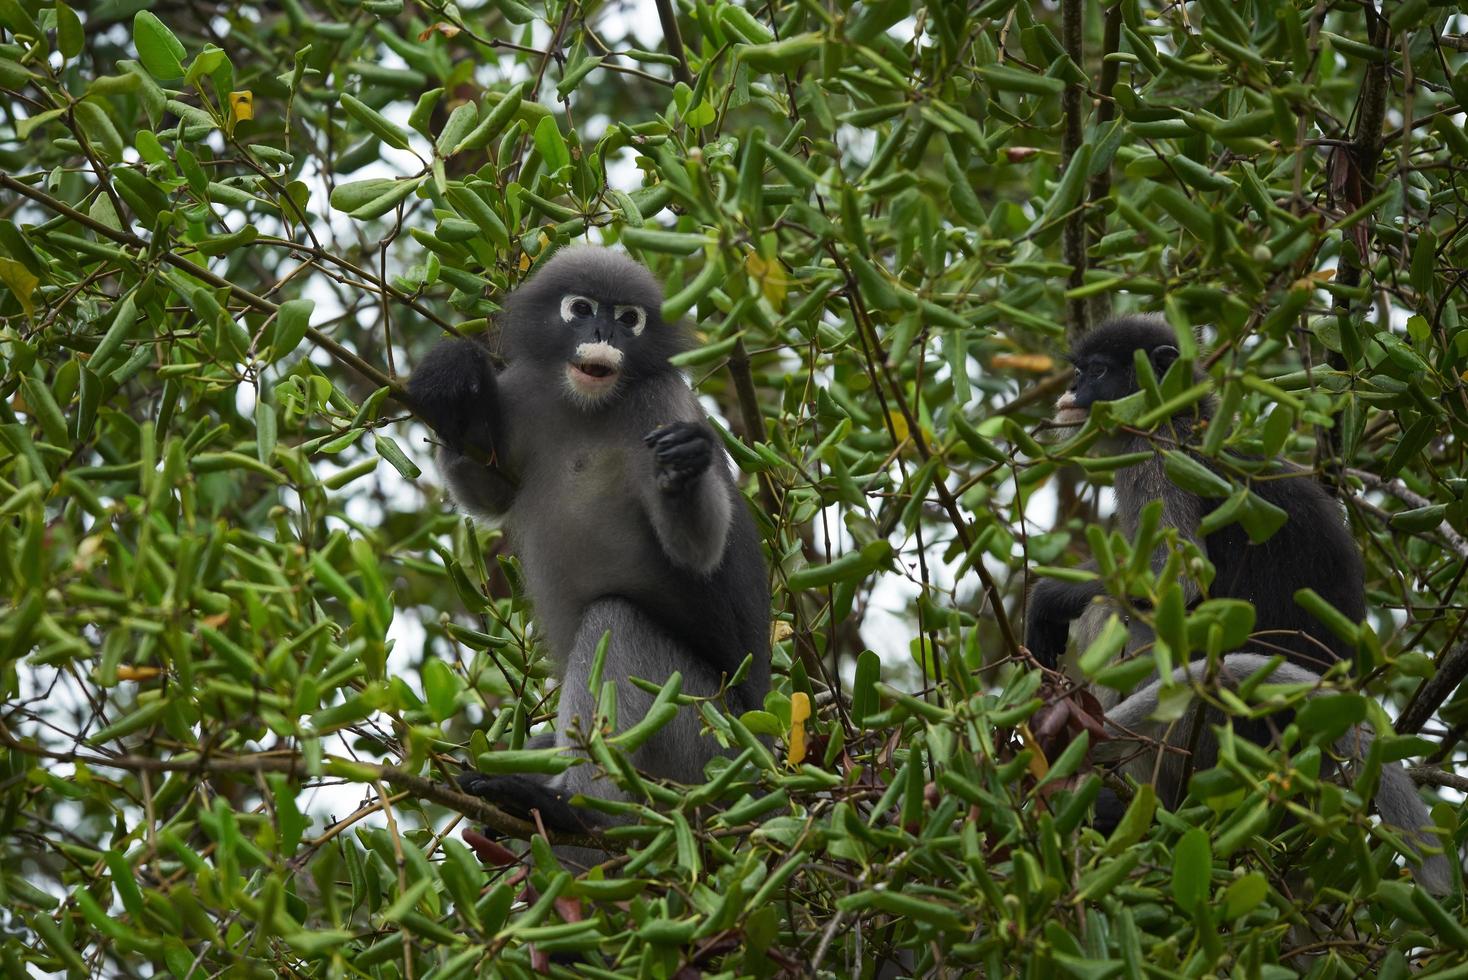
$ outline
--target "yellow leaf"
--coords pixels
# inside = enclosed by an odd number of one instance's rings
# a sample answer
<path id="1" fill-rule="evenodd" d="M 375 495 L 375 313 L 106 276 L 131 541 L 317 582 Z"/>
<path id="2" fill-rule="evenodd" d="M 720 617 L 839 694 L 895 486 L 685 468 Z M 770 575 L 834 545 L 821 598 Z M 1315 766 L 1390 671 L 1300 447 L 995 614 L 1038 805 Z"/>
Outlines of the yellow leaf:
<path id="1" fill-rule="evenodd" d="M 810 718 L 811 708 L 808 695 L 803 692 L 796 692 L 791 697 L 791 724 L 787 760 L 792 767 L 800 765 L 806 756 L 806 744 L 805 721 Z"/>
<path id="2" fill-rule="evenodd" d="M 906 441 L 910 435 L 910 431 L 905 417 L 898 410 L 893 410 L 888 413 L 892 428 L 897 442 L 902 443 Z"/>
<path id="3" fill-rule="evenodd" d="M 120 681 L 143 681 L 155 679 L 162 674 L 161 669 L 155 666 L 141 666 L 119 665 L 117 669 L 117 676 Z"/>
<path id="4" fill-rule="evenodd" d="M 233 118 L 236 122 L 252 120 L 254 116 L 253 109 L 253 96 L 251 90 L 230 91 L 228 99 Z"/>
<path id="5" fill-rule="evenodd" d="M 1036 739 L 1026 724 L 1021 724 L 1018 729 L 1022 742 L 1032 753 L 1028 763 L 1028 768 L 1031 775 L 1037 780 L 1043 779 L 1049 770 L 1048 762 Z"/>
<path id="6" fill-rule="evenodd" d="M 783 267 L 778 260 L 766 260 L 757 253 L 752 252 L 747 255 L 745 262 L 746 270 L 753 280 L 758 283 L 767 301 L 777 310 L 781 308 L 788 289 L 788 280 Z"/>
<path id="7" fill-rule="evenodd" d="M 781 620 L 776 620 L 772 623 L 771 632 L 771 641 L 772 645 L 777 644 L 793 635 L 793 628 L 788 622 Z"/>
<path id="8" fill-rule="evenodd" d="M 40 280 L 21 263 L 8 257 L 0 257 L 0 282 L 7 286 L 16 297 L 24 313 L 29 317 L 34 314 L 33 294 Z"/>
<path id="9" fill-rule="evenodd" d="M 996 369 L 1009 369 L 1032 373 L 1048 373 L 1054 366 L 1054 359 L 1047 355 L 1039 354 L 995 354 L 991 360 L 991 366 Z"/>

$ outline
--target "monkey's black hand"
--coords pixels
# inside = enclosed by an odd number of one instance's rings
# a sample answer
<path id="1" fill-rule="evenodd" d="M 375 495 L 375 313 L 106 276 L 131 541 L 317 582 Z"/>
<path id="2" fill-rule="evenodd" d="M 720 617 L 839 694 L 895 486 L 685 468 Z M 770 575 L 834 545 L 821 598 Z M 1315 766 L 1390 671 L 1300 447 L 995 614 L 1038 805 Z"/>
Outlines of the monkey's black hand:
<path id="1" fill-rule="evenodd" d="M 1101 593 L 1100 586 L 1096 582 L 1070 583 L 1048 578 L 1037 582 L 1031 590 L 1027 605 L 1025 645 L 1033 656 L 1045 667 L 1054 668 L 1064 654 L 1069 636 L 1070 623 L 1083 612 L 1094 596 Z"/>
<path id="2" fill-rule="evenodd" d="M 678 422 L 657 428 L 644 437 L 644 443 L 653 450 L 656 463 L 656 476 L 659 488 L 666 493 L 679 493 L 686 489 L 691 481 L 707 469 L 713 458 L 713 436 L 706 426 L 695 422 Z"/>
<path id="3" fill-rule="evenodd" d="M 1102 834 L 1109 837 L 1118 826 L 1128 807 L 1128 803 L 1120 798 L 1116 792 L 1108 787 L 1103 787 L 1097 797 L 1094 806 L 1094 818 L 1091 825 Z"/>
<path id="4" fill-rule="evenodd" d="M 413 410 L 455 451 L 474 449 L 487 453 L 493 452 L 493 430 L 497 386 L 487 353 L 479 343 L 465 339 L 445 340 L 435 347 L 413 373 L 407 384 Z"/>
<path id="5" fill-rule="evenodd" d="M 1042 621 L 1031 611 L 1028 615 L 1028 619 L 1024 644 L 1040 664 L 1048 668 L 1054 668 L 1064 653 L 1069 633 L 1069 621 Z"/>
<path id="6" fill-rule="evenodd" d="M 463 792 L 483 799 L 512 816 L 533 822 L 532 810 L 539 810 L 541 821 L 548 830 L 566 833 L 585 833 L 597 830 L 598 822 L 593 812 L 580 810 L 570 805 L 566 798 L 541 781 L 517 774 L 490 776 L 474 771 L 464 771 L 458 777 L 458 785 Z"/>

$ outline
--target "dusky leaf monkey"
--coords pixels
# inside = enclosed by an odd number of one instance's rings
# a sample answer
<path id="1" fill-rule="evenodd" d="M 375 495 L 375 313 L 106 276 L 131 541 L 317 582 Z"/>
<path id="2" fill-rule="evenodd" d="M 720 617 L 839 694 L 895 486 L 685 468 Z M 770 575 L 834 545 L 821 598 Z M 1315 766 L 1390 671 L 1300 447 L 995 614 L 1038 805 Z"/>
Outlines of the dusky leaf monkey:
<path id="1" fill-rule="evenodd" d="M 1157 435 L 1121 434 L 1109 438 L 1106 451 L 1117 455 L 1151 452 L 1145 460 L 1119 469 L 1115 475 L 1115 511 L 1123 533 L 1135 537 L 1143 509 L 1157 500 L 1161 505 L 1160 533 L 1174 528 L 1178 540 L 1195 545 L 1215 571 L 1205 590 L 1208 598 L 1246 600 L 1256 611 L 1247 653 L 1228 653 L 1213 667 L 1219 683 L 1234 688 L 1282 655 L 1270 678 L 1284 683 L 1318 682 L 1321 674 L 1340 659 L 1352 657 L 1355 649 L 1296 601 L 1297 591 L 1310 588 L 1354 623 L 1365 618 L 1364 564 L 1337 501 L 1310 474 L 1285 464 L 1270 464 L 1272 478 L 1250 481 L 1250 490 L 1283 513 L 1285 520 L 1267 540 L 1255 543 L 1241 524 L 1233 521 L 1205 532 L 1203 520 L 1224 502 L 1177 486 L 1165 473 L 1162 449 L 1176 449 L 1210 470 L 1216 466 L 1191 452 L 1195 435 L 1212 420 L 1216 405 L 1209 396 L 1166 420 Z M 1132 315 L 1096 327 L 1080 340 L 1069 357 L 1076 371 L 1070 389 L 1057 401 L 1056 425 L 1071 431 L 1084 423 L 1095 403 L 1116 401 L 1140 390 L 1136 361 L 1138 350 L 1161 379 L 1180 356 L 1174 330 L 1160 319 Z M 1153 643 L 1150 626 L 1107 595 L 1101 580 L 1073 582 L 1047 578 L 1035 583 L 1026 612 L 1026 646 L 1043 666 L 1057 668 L 1076 622 L 1075 649 L 1086 650 L 1114 613 L 1122 613 L 1128 629 L 1125 654 L 1134 654 Z M 1186 793 L 1187 772 L 1215 766 L 1218 745 L 1206 726 L 1184 722 L 1160 727 L 1150 722 L 1164 684 L 1156 679 L 1119 703 L 1110 689 L 1096 689 L 1113 730 L 1151 733 L 1160 741 L 1152 752 L 1136 753 L 1125 769 L 1141 781 L 1155 780 L 1160 801 L 1174 807 Z M 1416 841 L 1429 839 L 1420 830 L 1432 822 L 1410 779 L 1399 766 L 1385 766 L 1376 802 L 1385 820 L 1410 831 Z M 1266 746 L 1286 720 L 1277 716 L 1258 720 L 1235 719 L 1235 734 Z M 1356 726 L 1335 747 L 1358 761 L 1371 737 Z M 1447 864 L 1442 858 L 1428 858 L 1421 874 L 1439 886 L 1447 880 Z M 1209 665 L 1201 661 L 1176 668 L 1174 682 L 1203 679 Z M 1113 796 L 1098 804 L 1098 823 L 1113 822 L 1121 814 Z M 1182 582 L 1185 601 L 1192 607 L 1204 598 L 1204 589 L 1191 577 Z M 1159 571 L 1167 557 L 1165 543 L 1151 559 Z M 1190 767 L 1178 762 L 1187 755 L 1167 748 L 1191 751 Z"/>
<path id="2" fill-rule="evenodd" d="M 654 698 L 628 680 L 635 676 L 659 683 L 680 671 L 684 695 L 713 696 L 723 690 L 727 707 L 736 713 L 762 707 L 770 677 L 770 592 L 758 534 L 722 448 L 694 393 L 669 358 L 690 344 L 687 328 L 661 319 L 662 289 L 649 270 L 628 257 L 605 248 L 577 245 L 558 252 L 507 297 L 499 322 L 503 369 L 493 367 L 484 347 L 468 340 L 445 340 L 418 366 L 408 385 L 414 407 L 439 435 L 438 465 L 456 502 L 471 514 L 502 520 L 523 569 L 536 623 L 561 675 L 555 743 L 570 744 L 573 727 L 586 732 L 596 716 L 598 693 L 587 690 L 598 643 L 610 631 L 601 680 L 616 682 L 618 724 L 623 728 L 645 716 Z M 552 778 L 463 773 L 461 787 L 522 818 L 536 810 L 552 830 L 577 831 L 598 826 L 597 814 L 568 804 L 573 795 L 620 799 L 616 786 L 594 780 L 595 767 L 579 764 Z M 713 737 L 701 737 L 699 712 L 687 707 L 630 755 L 635 766 L 646 774 L 686 782 L 703 780 L 704 764 L 721 751 Z M 738 684 L 728 685 L 748 656 L 753 662 Z"/>

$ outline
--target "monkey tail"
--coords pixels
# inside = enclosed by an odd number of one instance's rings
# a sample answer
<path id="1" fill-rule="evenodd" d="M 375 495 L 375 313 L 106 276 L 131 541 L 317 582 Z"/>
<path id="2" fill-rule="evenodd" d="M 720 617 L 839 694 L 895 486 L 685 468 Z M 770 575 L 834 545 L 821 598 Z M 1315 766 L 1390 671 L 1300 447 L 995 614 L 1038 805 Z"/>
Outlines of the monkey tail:
<path id="1" fill-rule="evenodd" d="M 1405 768 L 1397 764 L 1384 764 L 1375 800 L 1378 811 L 1385 822 L 1403 831 L 1417 847 L 1421 863 L 1416 877 L 1424 887 L 1436 894 L 1446 894 L 1452 887 L 1451 868 L 1443 842 L 1425 829 L 1433 825 L 1430 814 Z M 1232 653 L 1224 656 L 1217 664 L 1217 675 L 1226 686 L 1235 687 L 1272 664 L 1269 680 L 1274 683 L 1313 684 L 1320 680 L 1320 675 L 1303 667 L 1267 655 L 1250 653 Z M 1107 711 L 1106 720 L 1112 728 L 1124 731 L 1143 728 L 1157 709 L 1163 684 L 1161 679 L 1155 679 Z M 1374 738 L 1365 725 L 1355 725 L 1335 742 L 1334 750 L 1357 766 L 1364 763 Z M 1173 670 L 1172 683 L 1200 681 L 1209 674 L 1209 663 L 1199 660 Z M 1423 846 L 1436 847 L 1440 853 L 1425 853 Z"/>

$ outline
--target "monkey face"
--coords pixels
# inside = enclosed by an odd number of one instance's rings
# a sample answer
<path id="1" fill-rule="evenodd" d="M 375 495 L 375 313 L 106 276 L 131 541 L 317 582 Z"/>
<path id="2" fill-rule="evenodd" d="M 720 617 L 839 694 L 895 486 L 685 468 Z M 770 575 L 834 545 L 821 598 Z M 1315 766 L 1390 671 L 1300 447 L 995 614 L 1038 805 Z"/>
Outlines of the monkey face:
<path id="1" fill-rule="evenodd" d="M 1140 350 L 1145 352 L 1157 376 L 1161 377 L 1179 356 L 1171 328 L 1161 321 L 1144 318 L 1126 318 L 1096 327 L 1079 342 L 1069 359 L 1074 366 L 1075 373 L 1068 391 L 1057 400 L 1055 421 L 1058 426 L 1072 428 L 1084 424 L 1093 403 L 1119 400 L 1138 390 L 1133 352 Z"/>
<path id="2" fill-rule="evenodd" d="M 629 257 L 605 248 L 573 245 L 558 252 L 507 298 L 503 322 L 503 352 L 511 363 L 533 371 L 580 409 L 603 405 L 643 379 L 674 369 L 667 359 L 688 345 L 687 331 L 661 320 L 662 289 L 647 269 Z"/>
<path id="3" fill-rule="evenodd" d="M 625 352 L 636 345 L 646 328 L 648 316 L 643 306 L 635 303 L 614 303 L 575 293 L 567 293 L 561 297 L 559 307 L 561 320 L 568 328 L 571 351 L 564 372 L 569 392 L 579 401 L 595 403 L 615 391 L 628 358 Z"/>
<path id="4" fill-rule="evenodd" d="M 1110 354 L 1096 354 L 1076 359 L 1074 376 L 1069 390 L 1061 400 L 1071 399 L 1071 410 L 1079 412 L 1083 418 L 1092 404 L 1101 401 L 1113 401 L 1126 396 L 1137 389 L 1130 351 L 1125 351 L 1125 360 Z"/>

